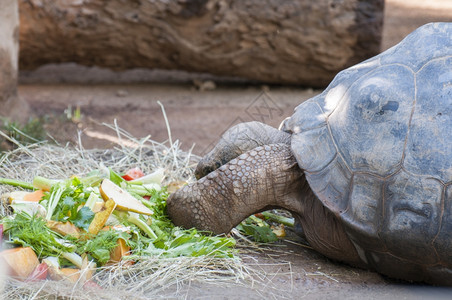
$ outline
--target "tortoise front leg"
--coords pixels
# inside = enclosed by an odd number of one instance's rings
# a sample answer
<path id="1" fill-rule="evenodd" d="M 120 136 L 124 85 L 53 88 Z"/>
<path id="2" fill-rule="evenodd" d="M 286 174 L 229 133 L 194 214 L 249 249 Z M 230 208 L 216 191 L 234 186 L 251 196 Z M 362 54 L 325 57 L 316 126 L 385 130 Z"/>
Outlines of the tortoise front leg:
<path id="1" fill-rule="evenodd" d="M 217 145 L 206 155 L 199 162 L 195 171 L 195 175 L 197 179 L 201 178 L 242 154 L 257 147 L 272 144 L 290 144 L 291 135 L 265 124 L 258 122 L 248 122 L 236 125 L 232 127 L 224 133 Z"/>
<path id="2" fill-rule="evenodd" d="M 258 147 L 239 156 L 197 181 L 182 188 L 170 196 L 167 202 L 167 209 L 170 217 L 176 225 L 188 228 L 195 227 L 199 229 L 213 232 L 217 234 L 228 232 L 249 215 L 274 207 L 281 207 L 299 213 L 302 209 L 302 202 L 300 193 L 303 173 L 299 168 L 289 146 L 285 144 L 274 144 Z"/>

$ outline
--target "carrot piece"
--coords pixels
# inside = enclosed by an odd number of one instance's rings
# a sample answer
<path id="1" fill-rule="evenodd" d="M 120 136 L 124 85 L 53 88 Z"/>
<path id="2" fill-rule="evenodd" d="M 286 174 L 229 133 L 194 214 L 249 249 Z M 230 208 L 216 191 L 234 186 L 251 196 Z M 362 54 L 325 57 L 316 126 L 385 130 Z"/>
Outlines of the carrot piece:
<path id="1" fill-rule="evenodd" d="M 29 193 L 25 195 L 24 194 L 23 200 L 25 201 L 34 202 L 38 202 L 43 198 L 44 194 L 43 190 L 36 190 L 36 191 Z"/>
<path id="2" fill-rule="evenodd" d="M 80 238 L 80 230 L 74 225 L 69 221 L 62 223 L 64 222 L 49 220 L 46 225 L 52 230 L 64 236 L 69 235 L 70 235 L 76 238 Z"/>
<path id="3" fill-rule="evenodd" d="M 35 269 L 39 265 L 39 261 L 34 251 L 29 247 L 19 247 L 17 248 L 7 249 L 0 252 L 0 259 L 5 263 L 2 265 L 6 266 L 8 274 L 13 277 L 20 279 L 27 279 L 28 277 Z"/>
<path id="4" fill-rule="evenodd" d="M 125 240 L 121 238 L 120 237 L 117 241 L 117 246 L 114 248 L 113 249 L 110 254 L 110 259 L 109 263 L 116 263 L 120 261 L 125 256 L 130 255 L 130 247 L 127 246 Z"/>

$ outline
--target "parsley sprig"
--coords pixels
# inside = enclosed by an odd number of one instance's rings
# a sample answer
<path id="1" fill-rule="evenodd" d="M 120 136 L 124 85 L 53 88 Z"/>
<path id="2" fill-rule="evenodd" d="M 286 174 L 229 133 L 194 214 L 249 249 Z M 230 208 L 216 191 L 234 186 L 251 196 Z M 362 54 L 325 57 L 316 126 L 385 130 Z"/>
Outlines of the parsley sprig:
<path id="1" fill-rule="evenodd" d="M 43 204 L 47 207 L 47 212 L 46 219 L 64 222 L 71 221 L 76 226 L 85 230 L 87 230 L 95 215 L 89 207 L 84 206 L 93 190 L 83 185 L 78 177 L 73 177 L 72 179 L 54 184 L 51 188 L 49 193 L 45 196 L 41 202 Z"/>

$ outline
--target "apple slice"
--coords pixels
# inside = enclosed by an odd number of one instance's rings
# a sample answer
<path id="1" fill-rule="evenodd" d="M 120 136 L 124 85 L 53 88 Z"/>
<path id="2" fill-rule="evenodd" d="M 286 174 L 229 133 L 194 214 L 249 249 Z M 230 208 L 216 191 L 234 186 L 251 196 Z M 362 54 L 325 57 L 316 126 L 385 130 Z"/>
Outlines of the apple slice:
<path id="1" fill-rule="evenodd" d="M 123 189 L 118 186 L 109 179 L 104 179 L 99 189 L 102 197 L 105 201 L 112 200 L 116 203 L 116 210 L 130 211 L 135 212 L 140 214 L 151 215 L 154 213 L 129 193 Z"/>

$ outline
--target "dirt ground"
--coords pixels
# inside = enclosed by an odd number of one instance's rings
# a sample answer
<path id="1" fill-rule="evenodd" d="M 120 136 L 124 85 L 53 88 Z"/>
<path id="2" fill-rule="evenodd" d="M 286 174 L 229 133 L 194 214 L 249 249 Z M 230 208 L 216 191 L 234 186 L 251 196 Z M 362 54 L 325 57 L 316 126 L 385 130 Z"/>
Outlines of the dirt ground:
<path id="1" fill-rule="evenodd" d="M 113 147 L 117 141 L 114 132 L 101 124 L 112 124 L 116 119 L 118 125 L 136 137 L 151 136 L 153 140 L 162 141 L 169 139 L 159 101 L 164 105 L 173 140 L 179 139 L 183 149 L 188 150 L 195 144 L 193 152 L 201 155 L 218 140 L 222 132 L 235 123 L 252 120 L 259 120 L 276 127 L 301 102 L 316 95 L 319 91 L 295 87 L 263 86 L 250 85 L 242 81 L 218 79 L 205 74 L 189 74 L 182 72 L 153 71 L 140 69 L 117 73 L 97 68 L 88 68 L 70 64 L 60 66 L 48 65 L 32 72 L 21 72 L 19 92 L 21 97 L 29 102 L 35 116 L 46 116 L 48 120 L 47 129 L 54 138 L 62 142 L 78 142 L 78 130 L 84 148 L 103 147 Z M 245 297 L 255 299 L 263 297 L 297 299 L 303 297 L 307 299 L 343 298 L 352 299 L 385 299 L 398 298 L 405 299 L 446 298 L 452 291 L 447 289 L 397 283 L 384 278 L 372 272 L 357 269 L 335 263 L 308 249 L 285 243 L 266 253 L 246 258 L 250 263 L 259 263 L 269 274 L 267 290 L 238 287 L 233 288 L 206 284 L 186 286 L 188 298 L 238 299 Z M 407 34 L 422 24 L 433 21 L 452 21 L 452 0 L 425 1 L 421 0 L 387 0 L 382 50 L 386 49 L 397 43 Z M 214 80 L 218 86 L 212 90 L 201 90 L 193 84 L 193 80 L 207 81 Z M 74 109 L 80 107 L 81 119 L 74 118 Z"/>

